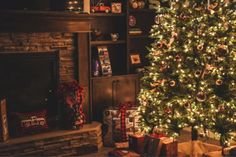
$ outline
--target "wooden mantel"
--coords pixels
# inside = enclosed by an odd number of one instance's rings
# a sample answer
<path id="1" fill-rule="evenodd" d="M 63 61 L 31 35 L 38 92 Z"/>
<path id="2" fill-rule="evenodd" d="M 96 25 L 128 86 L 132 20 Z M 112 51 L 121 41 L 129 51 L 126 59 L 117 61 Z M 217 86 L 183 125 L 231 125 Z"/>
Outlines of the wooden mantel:
<path id="1" fill-rule="evenodd" d="M 43 11 L 39 11 L 17 10 L 1 10 L 0 13 L 0 32 L 89 32 L 91 27 L 90 25 L 90 21 L 92 18 L 88 15 L 90 14 L 81 14 L 73 12 L 69 12 Z"/>

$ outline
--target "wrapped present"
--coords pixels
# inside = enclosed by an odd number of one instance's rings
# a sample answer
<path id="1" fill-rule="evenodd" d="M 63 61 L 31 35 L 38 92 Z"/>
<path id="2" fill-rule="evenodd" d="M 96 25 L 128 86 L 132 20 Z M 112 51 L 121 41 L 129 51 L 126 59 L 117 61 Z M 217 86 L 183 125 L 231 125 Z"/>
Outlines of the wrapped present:
<path id="1" fill-rule="evenodd" d="M 219 146 L 212 144 L 207 143 L 197 140 L 193 141 L 191 141 L 180 143 L 178 145 L 178 152 L 182 154 L 184 154 L 184 156 L 192 156 L 190 155 L 197 157 L 203 157 L 201 156 L 210 157 L 222 157 L 221 152 L 221 146 Z"/>
<path id="2" fill-rule="evenodd" d="M 178 145 L 177 140 L 172 139 L 167 137 L 158 137 L 147 135 L 145 137 L 144 143 L 143 156 L 148 156 L 146 157 L 153 156 L 158 157 L 162 156 L 169 157 L 174 157 L 178 156 Z"/>
<path id="3" fill-rule="evenodd" d="M 108 156 L 111 157 L 140 157 L 140 154 L 138 154 L 132 151 L 127 150 L 123 150 L 117 149 L 115 150 L 114 150 L 108 153 Z"/>
<path id="4" fill-rule="evenodd" d="M 140 134 L 132 134 L 134 135 L 129 135 L 129 149 L 137 153 L 142 154 L 143 154 L 144 144 L 144 140 L 145 136 Z"/>
<path id="5" fill-rule="evenodd" d="M 127 142 L 116 142 L 115 144 L 115 148 L 120 149 L 127 149 L 129 147 L 129 143 Z"/>
<path id="6" fill-rule="evenodd" d="M 139 116 L 137 113 L 137 107 L 130 107 L 123 109 L 122 109 L 118 106 L 114 107 L 111 107 L 107 109 L 103 112 L 103 141 L 105 146 L 113 146 L 115 142 L 121 142 L 127 140 L 127 136 L 130 134 L 132 134 L 137 131 L 138 131 L 139 127 L 138 126 Z"/>

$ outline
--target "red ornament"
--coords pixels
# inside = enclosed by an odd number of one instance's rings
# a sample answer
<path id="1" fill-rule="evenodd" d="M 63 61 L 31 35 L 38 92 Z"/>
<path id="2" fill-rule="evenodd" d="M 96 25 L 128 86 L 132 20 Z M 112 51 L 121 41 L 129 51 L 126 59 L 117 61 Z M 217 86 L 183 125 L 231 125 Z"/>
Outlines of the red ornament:
<path id="1" fill-rule="evenodd" d="M 218 79 L 218 81 L 217 79 L 215 83 L 217 83 L 215 84 L 219 86 L 222 85 L 223 81 L 221 79 Z"/>

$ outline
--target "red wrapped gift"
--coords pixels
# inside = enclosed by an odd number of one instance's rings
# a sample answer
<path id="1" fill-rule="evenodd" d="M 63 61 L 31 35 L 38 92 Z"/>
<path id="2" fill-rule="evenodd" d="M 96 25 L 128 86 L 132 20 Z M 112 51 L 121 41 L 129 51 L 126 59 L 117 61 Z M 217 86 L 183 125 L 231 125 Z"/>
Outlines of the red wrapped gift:
<path id="1" fill-rule="evenodd" d="M 143 154 L 144 144 L 144 140 L 145 136 L 136 134 L 132 135 L 129 135 L 129 149 L 136 152 L 136 153 Z"/>
<path id="2" fill-rule="evenodd" d="M 174 157 L 178 156 L 177 151 L 178 153 L 177 142 L 178 141 L 169 138 L 167 137 L 161 137 L 161 138 L 153 136 L 147 135 L 145 136 L 144 145 L 144 153 L 143 151 L 144 156 L 153 156 L 157 157 L 161 156 L 170 157 Z"/>

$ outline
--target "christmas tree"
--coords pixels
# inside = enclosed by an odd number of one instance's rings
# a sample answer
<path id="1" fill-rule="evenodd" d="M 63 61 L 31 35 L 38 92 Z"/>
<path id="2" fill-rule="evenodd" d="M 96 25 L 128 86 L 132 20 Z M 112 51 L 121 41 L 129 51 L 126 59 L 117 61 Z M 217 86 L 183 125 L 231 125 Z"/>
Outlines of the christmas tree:
<path id="1" fill-rule="evenodd" d="M 148 57 L 150 65 L 146 67 L 141 82 L 141 90 L 138 98 L 140 103 L 139 111 L 141 116 L 140 123 L 141 128 L 147 132 L 152 132 L 155 130 L 163 131 L 170 136 L 175 137 L 179 136 L 181 130 L 186 127 L 192 127 L 192 139 L 195 140 L 199 130 L 202 130 L 206 135 L 209 131 L 214 133 L 214 137 L 218 138 L 222 146 L 228 145 L 228 141 L 233 138 L 231 132 L 236 131 L 236 0 L 171 0 L 169 7 L 160 7 L 156 8 L 156 14 L 155 22 L 150 32 L 150 36 L 154 41 L 148 48 L 149 52 Z"/>

